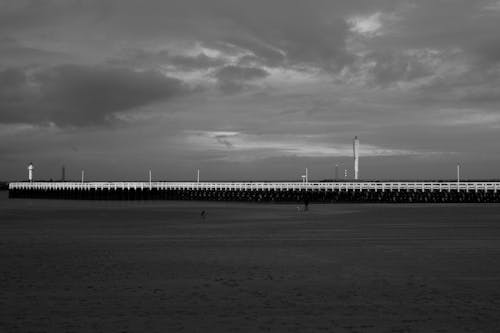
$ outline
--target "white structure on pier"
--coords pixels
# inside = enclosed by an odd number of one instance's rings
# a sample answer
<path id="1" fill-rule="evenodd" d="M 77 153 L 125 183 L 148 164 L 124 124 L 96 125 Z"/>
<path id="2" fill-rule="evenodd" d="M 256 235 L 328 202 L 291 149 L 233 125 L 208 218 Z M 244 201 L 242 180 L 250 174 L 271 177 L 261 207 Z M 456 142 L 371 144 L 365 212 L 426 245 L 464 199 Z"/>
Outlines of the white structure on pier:
<path id="1" fill-rule="evenodd" d="M 27 169 L 28 169 L 28 176 L 29 182 L 32 182 L 33 180 L 33 173 L 34 167 L 31 161 L 30 163 Z"/>
<path id="2" fill-rule="evenodd" d="M 358 180 L 359 172 L 359 140 L 357 136 L 356 135 L 353 141 L 353 145 L 354 163 L 354 179 L 357 180 Z"/>
<path id="3" fill-rule="evenodd" d="M 308 168 L 305 168 L 305 174 L 303 175 L 301 175 L 302 181 L 304 183 L 308 183 Z"/>

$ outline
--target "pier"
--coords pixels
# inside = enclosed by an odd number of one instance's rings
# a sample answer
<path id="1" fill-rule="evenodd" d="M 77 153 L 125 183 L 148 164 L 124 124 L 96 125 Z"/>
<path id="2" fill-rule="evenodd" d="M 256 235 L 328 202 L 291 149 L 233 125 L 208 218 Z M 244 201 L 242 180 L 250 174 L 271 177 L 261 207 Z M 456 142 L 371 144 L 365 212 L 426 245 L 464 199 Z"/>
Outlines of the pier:
<path id="1" fill-rule="evenodd" d="M 325 203 L 342 202 L 427 202 L 431 203 L 460 202 L 500 202 L 500 182 L 153 182 L 14 182 L 9 184 L 9 198 L 23 198 L 103 200 L 195 200 L 218 201 L 275 202 L 321 202 Z"/>

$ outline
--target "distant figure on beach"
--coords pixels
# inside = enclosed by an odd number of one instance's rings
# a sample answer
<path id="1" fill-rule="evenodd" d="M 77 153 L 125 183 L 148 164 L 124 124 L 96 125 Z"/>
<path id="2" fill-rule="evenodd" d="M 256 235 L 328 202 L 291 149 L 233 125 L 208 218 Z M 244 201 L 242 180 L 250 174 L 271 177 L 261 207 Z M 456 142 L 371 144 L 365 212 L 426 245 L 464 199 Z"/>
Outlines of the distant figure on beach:
<path id="1" fill-rule="evenodd" d="M 201 215 L 201 217 L 204 221 L 205 219 L 207 214 L 205 210 L 202 210 Z"/>
<path id="2" fill-rule="evenodd" d="M 306 198 L 305 200 L 304 198 L 304 211 L 308 211 L 309 201 L 310 200 Z"/>

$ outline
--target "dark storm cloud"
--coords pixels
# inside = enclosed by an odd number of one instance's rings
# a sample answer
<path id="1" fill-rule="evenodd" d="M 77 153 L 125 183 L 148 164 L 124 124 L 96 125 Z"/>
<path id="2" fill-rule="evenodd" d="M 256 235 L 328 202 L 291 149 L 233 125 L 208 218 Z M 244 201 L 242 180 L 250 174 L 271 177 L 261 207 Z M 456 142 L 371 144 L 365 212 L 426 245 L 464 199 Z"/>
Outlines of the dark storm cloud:
<path id="1" fill-rule="evenodd" d="M 167 77 L 154 71 L 137 72 L 122 68 L 93 67 L 72 65 L 65 65 L 43 70 L 30 75 L 19 69 L 10 69 L 0 72 L 0 122 L 9 123 L 29 123 L 52 122 L 61 126 L 70 125 L 79 126 L 103 124 L 113 120 L 115 113 L 128 110 L 175 97 L 187 93 L 188 89 L 180 80 Z"/>
<path id="2" fill-rule="evenodd" d="M 44 120 L 43 112 L 37 108 L 40 97 L 38 93 L 34 87 L 30 87 L 27 75 L 24 70 L 17 68 L 10 68 L 0 72 L 0 123 L 17 123 L 15 122 L 26 123 L 39 122 Z"/>
<path id="3" fill-rule="evenodd" d="M 26 83 L 26 77 L 25 73 L 21 69 L 15 68 L 11 68 L 0 72 L 0 93 L 6 93 L 10 90 L 16 90 L 22 86 Z"/>
<path id="4" fill-rule="evenodd" d="M 0 37 L 0 70 L 2 65 L 3 66 L 35 65 L 49 63 L 49 64 L 67 59 L 69 57 L 65 54 L 60 52 L 55 52 L 43 50 L 23 45 L 13 38 L 7 37 Z"/>
<path id="5" fill-rule="evenodd" d="M 101 21 L 105 19 L 109 13 L 110 5 L 107 1 L 93 0 L 79 1 L 81 0 L 45 0 L 41 1 L 31 0 L 0 0 L 0 29 L 3 31 L 25 31 L 47 27 L 54 27 L 67 24 L 70 25 L 78 25 L 80 19 L 84 19 L 93 23 Z"/>

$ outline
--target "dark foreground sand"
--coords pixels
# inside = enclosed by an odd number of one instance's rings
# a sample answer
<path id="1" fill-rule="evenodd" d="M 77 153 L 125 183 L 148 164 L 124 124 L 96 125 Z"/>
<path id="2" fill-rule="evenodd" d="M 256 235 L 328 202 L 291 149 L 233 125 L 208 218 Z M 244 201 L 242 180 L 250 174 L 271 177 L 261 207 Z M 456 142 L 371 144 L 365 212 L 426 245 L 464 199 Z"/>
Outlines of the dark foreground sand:
<path id="1" fill-rule="evenodd" d="M 5 192 L 0 195 L 0 332 L 238 332 L 271 331 L 310 332 L 314 331 L 353 332 L 498 332 L 500 328 L 500 205 L 392 205 L 378 204 L 312 205 L 309 212 L 298 211 L 294 205 L 248 204 L 199 202 L 105 202 L 26 200 L 7 200 Z M 205 220 L 200 217 L 201 210 L 209 212 Z"/>

